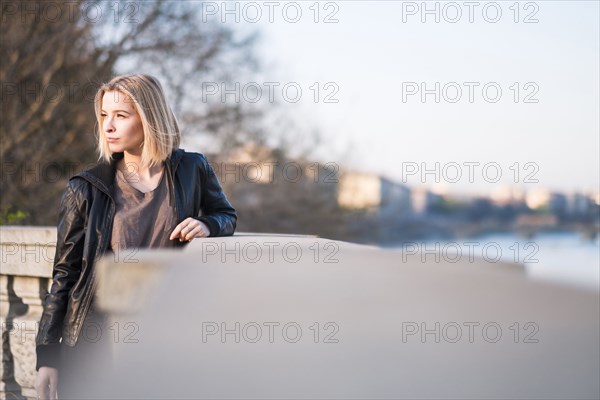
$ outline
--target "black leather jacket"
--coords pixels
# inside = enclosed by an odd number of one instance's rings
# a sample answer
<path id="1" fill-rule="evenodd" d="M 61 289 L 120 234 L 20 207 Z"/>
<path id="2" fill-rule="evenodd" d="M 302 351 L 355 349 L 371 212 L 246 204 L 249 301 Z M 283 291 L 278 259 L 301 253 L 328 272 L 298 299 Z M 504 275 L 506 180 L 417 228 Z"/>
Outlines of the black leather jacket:
<path id="1" fill-rule="evenodd" d="M 51 291 L 46 296 L 36 341 L 37 369 L 44 365 L 57 367 L 60 345 L 75 346 L 94 294 L 97 282 L 94 266 L 95 261 L 107 252 L 110 243 L 115 206 L 113 191 L 117 160 L 123 158 L 123 153 L 114 153 L 110 163 L 101 163 L 72 177 L 69 181 L 61 200 Z M 237 218 L 236 212 L 227 199 L 215 174 L 204 155 L 175 149 L 166 162 L 165 176 L 168 180 L 169 194 L 175 205 L 178 223 L 191 216 L 202 221 L 210 228 L 210 236 L 229 236 L 234 234 Z M 184 246 L 187 242 L 176 241 L 178 246 Z"/>

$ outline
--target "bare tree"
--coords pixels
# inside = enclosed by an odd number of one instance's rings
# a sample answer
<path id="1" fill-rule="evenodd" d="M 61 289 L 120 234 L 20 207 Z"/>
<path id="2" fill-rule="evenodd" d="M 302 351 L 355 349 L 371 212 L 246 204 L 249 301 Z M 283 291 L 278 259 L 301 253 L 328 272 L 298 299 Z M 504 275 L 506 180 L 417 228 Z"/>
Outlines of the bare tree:
<path id="1" fill-rule="evenodd" d="M 200 2 L 159 1 L 150 2 L 59 2 L 60 17 L 43 2 L 2 2 L 1 46 L 2 118 L 0 124 L 2 176 L 2 197 L 0 204 L 3 213 L 21 211 L 29 215 L 21 222 L 29 224 L 54 224 L 59 193 L 72 174 L 96 161 L 95 146 L 95 120 L 92 104 L 93 96 L 99 84 L 117 73 L 140 71 L 156 74 L 165 84 L 169 99 L 188 130 L 217 138 L 219 143 L 234 146 L 253 137 L 258 140 L 263 133 L 256 121 L 260 119 L 260 109 L 247 109 L 237 104 L 202 102 L 202 82 L 208 78 L 224 80 L 236 74 L 251 71 L 257 64 L 252 55 L 253 35 L 239 39 L 231 29 L 220 23 L 203 21 Z"/>
<path id="2" fill-rule="evenodd" d="M 288 178 L 282 168 L 289 162 L 296 162 L 305 174 L 311 167 L 309 142 L 315 148 L 320 145 L 321 136 L 313 134 L 312 139 L 299 141 L 307 135 L 299 131 L 275 103 L 264 105 L 225 100 L 220 96 L 206 98 L 205 83 L 233 86 L 236 82 L 250 81 L 260 66 L 253 55 L 253 45 L 259 37 L 255 34 L 240 35 L 230 27 L 215 20 L 205 20 L 200 2 L 159 0 L 139 2 L 79 2 L 63 12 L 61 18 L 51 18 L 45 2 L 2 2 L 1 46 L 2 118 L 0 123 L 2 175 L 1 222 L 13 222 L 20 217 L 25 224 L 55 224 L 58 201 L 67 179 L 76 172 L 96 162 L 95 120 L 92 101 L 99 84 L 116 74 L 141 71 L 158 76 L 164 84 L 168 99 L 184 128 L 184 137 L 198 136 L 214 145 L 205 151 L 213 162 L 228 162 L 235 151 L 252 143 L 258 148 L 270 148 L 268 156 L 280 164 L 274 172 L 278 178 L 266 185 L 242 180 L 221 179 L 224 187 L 239 212 L 241 230 L 315 234 L 338 238 L 349 238 L 348 215 L 336 203 L 336 181 L 315 180 L 307 175 L 298 180 Z M 264 123 L 266 106 L 270 116 L 279 115 L 283 127 L 267 129 Z M 329 172 L 320 165 L 317 174 L 327 176 Z M 261 156 L 254 153 L 252 160 L 261 161 Z"/>

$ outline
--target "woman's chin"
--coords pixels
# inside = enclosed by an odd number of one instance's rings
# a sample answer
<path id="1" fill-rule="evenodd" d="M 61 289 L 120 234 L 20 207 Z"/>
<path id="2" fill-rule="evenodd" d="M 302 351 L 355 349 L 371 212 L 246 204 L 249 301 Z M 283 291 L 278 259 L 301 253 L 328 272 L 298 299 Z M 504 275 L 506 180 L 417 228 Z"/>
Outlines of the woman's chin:
<path id="1" fill-rule="evenodd" d="M 123 147 L 115 143 L 108 143 L 109 150 L 114 153 L 116 153 L 123 152 Z"/>

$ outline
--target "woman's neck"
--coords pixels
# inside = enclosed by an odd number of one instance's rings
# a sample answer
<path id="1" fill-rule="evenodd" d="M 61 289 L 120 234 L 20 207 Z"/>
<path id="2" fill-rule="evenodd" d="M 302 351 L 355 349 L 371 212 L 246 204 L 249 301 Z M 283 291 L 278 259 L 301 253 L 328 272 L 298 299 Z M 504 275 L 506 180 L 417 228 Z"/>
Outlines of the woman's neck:
<path id="1" fill-rule="evenodd" d="M 141 160 L 141 154 L 138 155 L 125 152 L 122 160 L 118 163 L 117 168 L 123 172 L 127 176 L 145 181 L 153 180 L 152 178 L 161 173 L 163 168 L 162 164 L 155 165 L 151 167 L 144 165 Z"/>

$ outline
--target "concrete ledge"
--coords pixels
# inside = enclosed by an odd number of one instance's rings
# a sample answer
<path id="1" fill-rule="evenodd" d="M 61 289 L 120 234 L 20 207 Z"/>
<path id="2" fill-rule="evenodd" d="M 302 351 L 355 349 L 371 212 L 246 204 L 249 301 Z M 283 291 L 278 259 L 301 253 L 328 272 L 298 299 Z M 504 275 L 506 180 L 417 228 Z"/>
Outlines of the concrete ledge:
<path id="1" fill-rule="evenodd" d="M 260 235 L 241 234 L 227 237 L 196 239 L 183 250 L 124 250 L 117 256 L 107 256 L 98 262 L 99 283 L 96 302 L 106 311 L 115 314 L 129 314 L 139 312 L 151 294 L 155 292 L 169 270 L 174 267 L 184 265 L 194 268 L 205 266 L 260 265 L 296 265 L 300 268 L 319 265 L 323 268 L 350 262 L 347 255 L 354 251 L 371 256 L 374 263 L 381 262 L 400 267 L 404 265 L 421 265 L 420 254 L 404 255 L 400 250 L 386 250 L 376 247 L 303 235 L 288 235 L 282 236 L 271 234 Z M 444 268 L 468 274 L 491 276 L 525 272 L 521 264 L 501 262 L 494 263 L 478 258 L 471 260 L 466 255 L 451 263 L 426 263 L 425 267 Z"/>
<path id="2" fill-rule="evenodd" d="M 135 326 L 135 342 L 115 342 L 116 368 L 109 388 L 98 388 L 103 397 L 110 398 L 540 398 L 597 398 L 600 393 L 598 378 L 600 371 L 600 295 L 595 291 L 531 280 L 525 275 L 483 260 L 431 263 L 422 263 L 419 254 L 405 257 L 402 253 L 316 238 L 232 237 L 195 240 L 182 254 L 139 251 L 136 264 L 102 260 L 101 279 L 120 286 L 107 285 L 98 299 L 121 325 Z M 147 265 L 150 275 L 140 274 Z M 136 304 L 135 309 L 122 304 Z"/>
<path id="3" fill-rule="evenodd" d="M 182 250 L 136 250 L 103 259 L 99 264 L 98 301 L 115 322 L 108 333 L 119 339 L 114 345 L 117 370 L 109 390 L 97 388 L 107 398 L 248 398 L 314 397 L 353 398 L 598 398 L 600 297 L 597 291 L 528 279 L 521 265 L 464 258 L 451 262 L 422 262 L 420 255 L 303 235 L 286 235 L 239 233 L 232 237 L 198 239 Z M 1 285 L 0 297 L 3 346 L 0 397 L 34 398 L 35 333 L 42 310 L 42 301 L 51 281 L 56 229 L 52 227 L 0 227 Z M 284 326 L 303 330 L 297 342 L 282 336 Z M 253 342 L 252 331 L 259 326 L 263 337 Z M 266 341 L 271 329 L 277 329 L 274 342 Z M 500 327 L 501 335 L 495 342 L 494 329 Z M 460 338 L 455 335 L 456 328 L 462 329 Z"/>
<path id="4" fill-rule="evenodd" d="M 4 275 L 13 275 L 39 277 L 51 277 L 52 268 L 56 245 L 56 228 L 40 227 L 2 226 L 0 229 L 0 259 L 2 263 L 2 268 L 1 273 Z"/>

